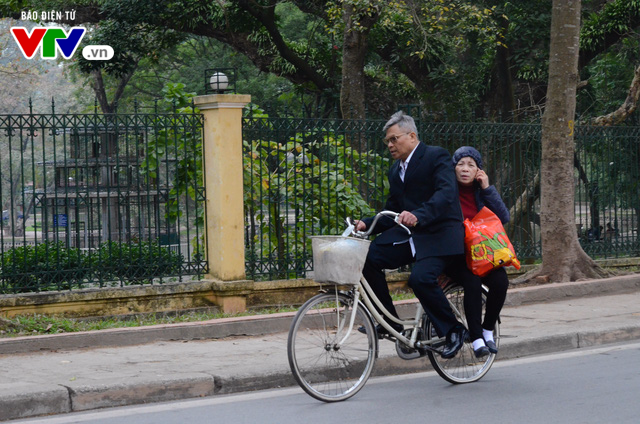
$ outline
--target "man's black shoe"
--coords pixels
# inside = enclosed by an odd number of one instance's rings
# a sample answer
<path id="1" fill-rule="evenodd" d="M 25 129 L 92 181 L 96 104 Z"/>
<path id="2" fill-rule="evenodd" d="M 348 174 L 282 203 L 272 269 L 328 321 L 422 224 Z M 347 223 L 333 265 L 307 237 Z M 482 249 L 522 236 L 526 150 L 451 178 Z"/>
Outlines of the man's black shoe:
<path id="1" fill-rule="evenodd" d="M 485 341 L 485 343 L 490 353 L 496 354 L 498 351 L 497 345 L 496 345 L 494 341 Z"/>
<path id="2" fill-rule="evenodd" d="M 441 354 L 442 358 L 448 359 L 453 358 L 462 347 L 467 336 L 468 332 L 465 327 L 462 327 L 451 330 L 447 337 L 447 342 Z"/>
<path id="3" fill-rule="evenodd" d="M 378 323 L 375 327 L 379 339 L 386 337 L 390 337 L 390 333 L 383 327 L 379 324 Z M 392 323 L 394 324 L 390 324 L 397 332 L 401 333 L 404 329 L 403 325 Z M 364 334 L 366 334 L 366 330 L 364 326 L 359 326 L 358 331 Z"/>
<path id="4" fill-rule="evenodd" d="M 474 354 L 476 358 L 480 359 L 490 355 L 490 352 L 487 346 L 482 346 L 479 348 L 474 350 Z"/>

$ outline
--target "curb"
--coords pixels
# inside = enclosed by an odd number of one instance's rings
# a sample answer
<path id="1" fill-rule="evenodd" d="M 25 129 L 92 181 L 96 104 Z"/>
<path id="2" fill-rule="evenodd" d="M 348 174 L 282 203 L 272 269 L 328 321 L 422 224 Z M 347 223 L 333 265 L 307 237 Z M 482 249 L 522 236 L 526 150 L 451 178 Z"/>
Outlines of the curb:
<path id="1" fill-rule="evenodd" d="M 163 341 L 216 339 L 233 336 L 255 336 L 288 331 L 294 312 L 288 312 L 269 315 L 217 319 L 208 321 L 157 325 L 141 327 L 132 327 L 81 332 L 0 339 L 0 355 L 35 353 L 46 351 L 83 349 L 90 348 L 117 347 L 132 346 Z"/>
<path id="2" fill-rule="evenodd" d="M 538 286 L 533 286 L 511 289 L 508 291 L 505 306 L 516 306 L 528 304 L 562 300 L 570 298 L 597 296 L 626 293 L 640 290 L 640 274 L 630 274 L 627 275 L 611 277 L 604 279 L 580 281 L 563 283 L 551 283 Z"/>
<path id="3" fill-rule="evenodd" d="M 83 332 L 21 337 L 0 339 L 0 355 L 31 353 L 46 351 L 108 347 L 131 346 L 162 341 L 216 339 L 233 336 L 255 336 L 288 331 L 295 312 L 289 312 L 269 315 L 217 319 L 208 321 L 102 330 Z M 640 274 L 632 274 L 604 279 L 511 288 L 508 292 L 505 306 L 516 306 L 534 303 L 540 303 L 576 297 L 598 296 L 631 292 L 640 290 Z M 416 299 L 396 302 L 399 313 L 405 308 L 413 308 Z"/>
<path id="4" fill-rule="evenodd" d="M 135 404 L 161 402 L 207 396 L 215 394 L 215 379 L 212 375 L 199 374 L 183 374 L 173 377 L 164 377 L 156 379 L 145 378 L 129 383 L 125 383 L 120 380 L 104 381 L 94 385 L 67 386 L 73 411 L 83 411 L 101 408 L 124 406 Z"/>
<path id="5" fill-rule="evenodd" d="M 52 384 L 36 386 L 32 385 L 14 385 L 8 390 L 0 390 L 0 414 L 1 420 L 32 417 L 40 415 L 61 414 L 72 412 L 72 406 L 68 390 L 64 387 Z"/>

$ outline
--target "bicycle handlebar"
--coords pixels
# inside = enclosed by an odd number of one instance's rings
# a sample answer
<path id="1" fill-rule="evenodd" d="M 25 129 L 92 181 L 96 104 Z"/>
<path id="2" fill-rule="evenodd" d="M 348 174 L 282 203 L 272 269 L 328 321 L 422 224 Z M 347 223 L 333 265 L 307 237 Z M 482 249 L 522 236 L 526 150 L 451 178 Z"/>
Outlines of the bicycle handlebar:
<path id="1" fill-rule="evenodd" d="M 351 219 L 352 218 L 347 217 L 346 220 L 348 225 L 351 229 L 350 233 L 360 238 L 365 238 L 371 234 L 376 225 L 378 221 L 382 216 L 386 216 L 393 219 L 395 223 L 401 227 L 410 235 L 412 234 L 410 229 L 398 221 L 399 213 L 391 211 L 386 210 L 378 213 L 374 218 L 373 222 L 368 230 L 363 232 L 354 230 L 355 227 Z"/>

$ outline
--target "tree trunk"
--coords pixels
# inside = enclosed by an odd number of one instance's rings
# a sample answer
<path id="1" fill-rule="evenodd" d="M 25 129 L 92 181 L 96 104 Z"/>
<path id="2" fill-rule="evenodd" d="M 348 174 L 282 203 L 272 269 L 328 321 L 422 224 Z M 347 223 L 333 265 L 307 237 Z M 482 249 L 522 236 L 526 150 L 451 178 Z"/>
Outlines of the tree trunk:
<path id="1" fill-rule="evenodd" d="M 501 116 L 504 122 L 518 122 L 516 98 L 512 74 L 512 66 L 509 59 L 513 56 L 508 47 L 501 43 L 497 43 L 493 67 L 489 77 L 490 81 L 490 86 L 484 96 L 488 107 L 488 115 L 491 117 Z M 496 42 L 500 42 L 508 33 L 509 21 L 503 16 L 497 16 L 497 22 L 501 29 L 500 33 L 497 37 Z M 480 116 L 484 116 L 484 111 L 479 109 Z"/>
<path id="2" fill-rule="evenodd" d="M 124 93 L 124 90 L 129 81 L 134 74 L 137 67 L 137 62 L 136 65 L 128 72 L 120 77 L 111 103 L 109 103 L 108 99 L 102 71 L 101 69 L 96 69 L 91 72 L 92 81 L 91 85 L 93 89 L 101 109 L 104 114 L 111 114 L 116 112 L 117 106 L 120 99 Z"/>
<path id="3" fill-rule="evenodd" d="M 341 110 L 343 119 L 365 119 L 365 83 L 364 68 L 368 44 L 368 37 L 371 28 L 378 18 L 379 14 L 374 6 L 369 7 L 367 11 L 359 10 L 350 2 L 345 1 L 343 5 L 343 21 L 345 25 L 343 39 L 342 79 L 341 96 Z M 352 147 L 360 151 L 365 147 L 357 143 L 351 143 Z M 360 136 L 355 138 L 360 141 Z"/>
<path id="4" fill-rule="evenodd" d="M 538 172 L 535 176 L 532 184 L 525 187 L 510 210 L 511 219 L 507 225 L 507 230 L 509 234 L 519 234 L 521 231 L 526 232 L 526 236 L 519 240 L 523 243 L 533 240 L 533 235 L 531 233 L 530 223 L 535 222 L 535 218 L 531 217 L 531 212 L 533 209 L 533 203 L 537 200 L 540 187 L 540 173 Z"/>
<path id="5" fill-rule="evenodd" d="M 540 277 L 545 281 L 556 282 L 574 281 L 579 279 L 600 277 L 605 274 L 583 250 L 579 243 L 575 221 L 574 190 L 574 122 L 576 103 L 576 87 L 578 79 L 578 62 L 581 0 L 553 0 L 549 70 L 549 77 L 545 110 L 542 120 L 541 202 L 541 215 L 542 267 L 527 278 Z"/>
<path id="6" fill-rule="evenodd" d="M 93 89 L 101 109 L 104 114 L 114 113 L 108 101 L 104 82 L 101 69 L 97 69 L 92 71 L 91 70 L 92 81 L 91 85 Z"/>

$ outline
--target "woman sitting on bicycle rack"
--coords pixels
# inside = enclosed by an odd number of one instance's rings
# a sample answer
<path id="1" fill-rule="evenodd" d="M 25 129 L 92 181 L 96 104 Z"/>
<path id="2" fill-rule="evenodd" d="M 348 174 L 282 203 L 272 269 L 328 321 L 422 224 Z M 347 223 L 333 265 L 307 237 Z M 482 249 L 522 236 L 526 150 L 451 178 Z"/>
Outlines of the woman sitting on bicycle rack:
<path id="1" fill-rule="evenodd" d="M 401 111 L 394 114 L 383 128 L 386 135 L 384 141 L 395 162 L 388 173 L 390 190 L 385 209 L 400 213 L 398 221 L 413 230 L 410 236 L 390 219 L 380 220 L 373 233 L 382 233 L 371 243 L 363 271 L 363 275 L 380 301 L 394 316 L 398 316 L 389 293 L 384 271 L 415 263 L 408 283 L 433 323 L 439 336 L 446 336 L 446 343 L 441 354 L 443 358 L 453 358 L 462 347 L 468 334 L 466 328 L 456 318 L 437 281 L 438 277 L 447 267 L 460 264 L 460 257 L 464 252 L 464 231 L 456 178 L 449 153 L 445 149 L 420 143 L 414 119 Z M 356 222 L 356 231 L 365 231 L 374 218 L 367 218 Z M 378 324 L 377 329 L 380 338 L 387 332 Z M 389 323 L 392 327 L 402 331 L 398 324 Z"/>
<path id="2" fill-rule="evenodd" d="M 504 304 L 509 283 L 504 267 L 494 269 L 487 275 L 481 278 L 471 272 L 466 266 L 457 268 L 447 275 L 464 287 L 464 307 L 475 356 L 480 357 L 493 353 L 497 353 L 498 349 L 493 337 L 493 331 L 501 310 Z M 495 187 L 489 184 L 488 176 L 483 170 L 483 164 L 481 155 L 474 147 L 464 146 L 455 151 L 452 158 L 459 187 L 460 202 L 464 218 L 472 219 L 483 206 L 487 207 L 505 224 L 509 221 L 510 215 L 508 210 Z M 482 322 L 482 284 L 489 288 L 487 296 L 485 318 Z"/>

